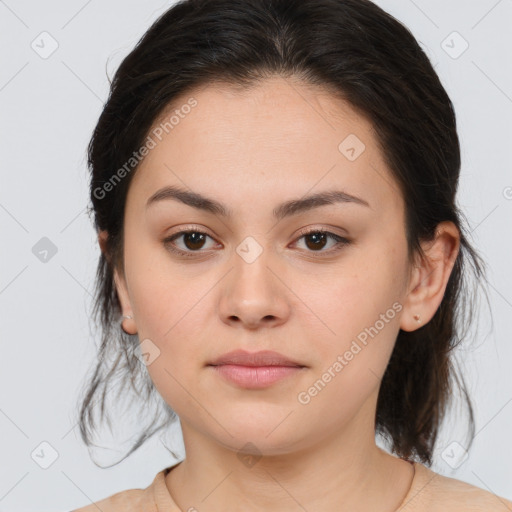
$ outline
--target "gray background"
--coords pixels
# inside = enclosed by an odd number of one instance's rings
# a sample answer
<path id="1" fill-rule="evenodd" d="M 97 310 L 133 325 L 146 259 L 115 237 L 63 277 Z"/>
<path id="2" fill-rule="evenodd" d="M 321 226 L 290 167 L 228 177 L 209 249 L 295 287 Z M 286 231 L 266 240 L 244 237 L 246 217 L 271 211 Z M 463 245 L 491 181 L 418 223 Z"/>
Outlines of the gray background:
<path id="1" fill-rule="evenodd" d="M 174 462 L 157 436 L 120 465 L 106 470 L 95 467 L 79 438 L 74 412 L 79 388 L 94 354 L 95 340 L 89 321 L 94 276 L 99 251 L 93 229 L 85 210 L 88 203 L 88 179 L 84 151 L 108 93 L 107 69 L 110 76 L 155 18 L 172 4 L 161 1 L 80 0 L 47 2 L 0 0 L 0 130 L 2 186 L 0 190 L 1 255 L 0 296 L 2 357 L 0 364 L 0 511 L 64 511 L 83 506 L 123 489 L 148 486 L 157 472 Z M 466 417 L 454 408 L 441 433 L 433 469 L 512 499 L 512 403 L 510 319 L 512 315 L 512 228 L 511 120 L 512 116 L 512 2 L 508 0 L 451 1 L 425 0 L 379 0 L 378 4 L 408 26 L 427 52 L 456 107 L 463 158 L 459 203 L 467 215 L 476 247 L 488 263 L 493 324 L 483 301 L 475 343 L 464 345 L 457 353 L 475 407 L 477 436 L 467 459 L 460 465 L 460 446 L 464 440 Z M 178 425 L 171 434 L 175 450 L 181 448 Z M 52 246 L 45 262 L 41 250 Z"/>

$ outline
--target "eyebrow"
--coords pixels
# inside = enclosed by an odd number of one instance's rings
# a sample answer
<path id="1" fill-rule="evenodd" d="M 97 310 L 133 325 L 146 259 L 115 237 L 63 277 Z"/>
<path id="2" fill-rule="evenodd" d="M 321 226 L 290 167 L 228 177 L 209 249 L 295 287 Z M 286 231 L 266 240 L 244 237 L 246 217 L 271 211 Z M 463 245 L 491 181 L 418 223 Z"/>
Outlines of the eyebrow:
<path id="1" fill-rule="evenodd" d="M 273 210 L 273 217 L 278 220 L 320 207 L 326 205 L 330 205 L 338 203 L 353 203 L 371 208 L 368 202 L 363 199 L 339 190 L 333 190 L 313 194 L 299 199 L 286 201 Z M 198 193 L 185 190 L 175 186 L 167 186 L 156 191 L 148 200 L 146 204 L 146 209 L 153 205 L 165 200 L 175 200 L 194 208 L 227 218 L 233 218 L 233 212 L 227 207 L 218 201 L 214 199 L 206 197 Z"/>

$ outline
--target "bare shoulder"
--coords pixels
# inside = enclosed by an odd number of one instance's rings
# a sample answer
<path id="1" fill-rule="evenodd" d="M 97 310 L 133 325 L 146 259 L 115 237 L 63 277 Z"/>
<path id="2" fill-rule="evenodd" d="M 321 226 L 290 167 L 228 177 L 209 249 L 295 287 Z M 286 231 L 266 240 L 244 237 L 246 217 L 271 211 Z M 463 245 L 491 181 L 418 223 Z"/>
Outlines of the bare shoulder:
<path id="1" fill-rule="evenodd" d="M 416 464 L 417 480 L 409 498 L 409 503 L 404 505 L 404 511 L 423 510 L 433 512 L 449 510 L 453 512 L 512 512 L 512 501 L 497 495 L 487 490 L 457 479 L 439 474 L 421 464 Z M 409 509 L 406 505 L 410 505 Z"/>

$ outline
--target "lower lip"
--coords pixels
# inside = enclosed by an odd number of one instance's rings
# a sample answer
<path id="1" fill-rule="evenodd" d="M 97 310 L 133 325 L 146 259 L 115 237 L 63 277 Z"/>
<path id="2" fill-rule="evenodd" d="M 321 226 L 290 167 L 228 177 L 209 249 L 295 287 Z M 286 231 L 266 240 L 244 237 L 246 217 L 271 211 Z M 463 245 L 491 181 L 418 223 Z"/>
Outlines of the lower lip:
<path id="1" fill-rule="evenodd" d="M 247 366 L 226 364 L 226 365 L 211 366 L 223 377 L 241 387 L 249 389 L 259 389 L 267 387 L 286 378 L 297 374 L 304 367 L 276 366 L 251 367 Z"/>

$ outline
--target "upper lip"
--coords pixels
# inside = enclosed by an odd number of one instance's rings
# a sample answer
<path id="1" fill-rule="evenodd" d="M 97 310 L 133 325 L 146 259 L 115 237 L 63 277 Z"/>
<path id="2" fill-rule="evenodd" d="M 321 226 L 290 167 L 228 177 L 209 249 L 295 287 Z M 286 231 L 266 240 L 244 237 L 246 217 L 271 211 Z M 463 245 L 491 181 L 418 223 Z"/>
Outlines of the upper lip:
<path id="1" fill-rule="evenodd" d="M 249 352 L 242 350 L 235 350 L 224 354 L 209 363 L 209 364 L 214 366 L 230 364 L 237 365 L 258 367 L 265 366 L 283 366 L 300 367 L 304 366 L 277 352 L 268 350 L 255 352 Z"/>

